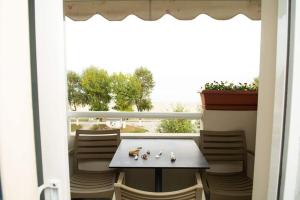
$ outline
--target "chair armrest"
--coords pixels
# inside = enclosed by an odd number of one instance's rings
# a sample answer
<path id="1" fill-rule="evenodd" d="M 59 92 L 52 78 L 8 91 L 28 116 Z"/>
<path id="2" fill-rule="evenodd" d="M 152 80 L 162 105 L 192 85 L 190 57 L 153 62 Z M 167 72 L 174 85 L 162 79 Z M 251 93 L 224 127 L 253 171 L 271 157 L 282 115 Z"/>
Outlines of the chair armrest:
<path id="1" fill-rule="evenodd" d="M 202 187 L 202 182 L 201 177 L 199 172 L 196 172 L 195 175 L 196 185 L 198 185 Z"/>
<path id="2" fill-rule="evenodd" d="M 68 153 L 69 156 L 73 156 L 74 154 L 74 149 L 70 149 Z"/>
<path id="3" fill-rule="evenodd" d="M 249 150 L 247 150 L 247 154 L 249 154 L 253 156 L 254 158 L 255 154 L 253 151 Z"/>
<path id="4" fill-rule="evenodd" d="M 124 172 L 120 172 L 118 178 L 117 182 L 115 183 L 114 184 L 114 192 L 115 200 L 121 200 L 121 189 L 122 185 L 125 181 L 125 174 Z"/>
<path id="5" fill-rule="evenodd" d="M 205 171 L 201 172 L 201 177 L 203 188 L 205 195 L 206 199 L 210 199 L 210 194 L 209 187 L 207 183 L 207 173 L 208 172 Z"/>
<path id="6" fill-rule="evenodd" d="M 125 173 L 124 172 L 120 172 L 118 179 L 117 184 L 123 184 L 125 181 Z"/>

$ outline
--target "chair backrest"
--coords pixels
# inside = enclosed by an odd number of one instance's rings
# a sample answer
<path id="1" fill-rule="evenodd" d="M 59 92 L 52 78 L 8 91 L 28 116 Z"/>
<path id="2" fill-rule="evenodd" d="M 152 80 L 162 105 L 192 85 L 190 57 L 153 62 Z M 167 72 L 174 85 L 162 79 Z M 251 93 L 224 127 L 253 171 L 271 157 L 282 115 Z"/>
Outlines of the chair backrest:
<path id="1" fill-rule="evenodd" d="M 208 162 L 213 161 L 243 161 L 243 172 L 247 173 L 247 151 L 245 135 L 244 131 L 211 131 L 201 130 L 200 133 L 200 148 L 203 154 Z"/>
<path id="2" fill-rule="evenodd" d="M 123 172 L 121 172 L 119 176 L 119 178 L 118 182 L 114 184 L 115 190 L 115 194 L 116 200 L 201 200 L 202 198 L 203 187 L 202 187 L 200 175 L 197 172 L 198 176 L 197 178 L 198 182 L 196 185 L 185 189 L 171 192 L 150 192 L 139 190 L 129 187 L 124 184 L 124 176 L 125 176 Z"/>
<path id="3" fill-rule="evenodd" d="M 107 130 L 77 130 L 76 133 L 74 147 L 74 165 L 73 167 L 76 172 L 78 169 L 78 162 L 82 160 L 105 160 L 110 161 L 113 157 L 116 150 L 120 142 L 120 129 L 111 129 Z"/>

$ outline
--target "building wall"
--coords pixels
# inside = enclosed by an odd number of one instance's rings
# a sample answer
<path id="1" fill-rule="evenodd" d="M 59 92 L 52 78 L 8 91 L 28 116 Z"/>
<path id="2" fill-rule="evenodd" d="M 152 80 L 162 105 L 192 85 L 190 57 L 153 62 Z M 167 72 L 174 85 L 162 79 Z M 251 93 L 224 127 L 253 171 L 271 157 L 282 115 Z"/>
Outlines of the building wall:
<path id="1" fill-rule="evenodd" d="M 256 151 L 254 175 L 253 199 L 277 199 L 281 151 L 281 146 L 283 129 L 285 92 L 286 78 L 288 29 L 288 0 L 263 0 L 261 7 L 261 18 L 262 22 L 261 35 L 260 73 L 259 80 L 260 81 L 259 92 L 258 110 L 257 121 Z"/>
<path id="2" fill-rule="evenodd" d="M 0 3 L 0 103 L 0 171 L 3 199 L 8 200 L 18 200 L 25 199 L 36 200 L 38 199 L 36 163 L 34 137 L 34 130 L 32 104 L 31 75 L 29 32 L 29 22 L 28 1 L 23 1 L 15 2 L 8 0 L 1 0 Z"/>

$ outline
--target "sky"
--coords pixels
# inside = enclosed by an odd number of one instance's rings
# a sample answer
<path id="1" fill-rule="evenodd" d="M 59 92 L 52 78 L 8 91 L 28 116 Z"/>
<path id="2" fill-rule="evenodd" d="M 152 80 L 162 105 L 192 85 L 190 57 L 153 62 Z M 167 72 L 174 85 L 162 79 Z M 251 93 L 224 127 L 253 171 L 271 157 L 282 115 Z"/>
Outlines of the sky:
<path id="1" fill-rule="evenodd" d="M 168 14 L 156 21 L 144 21 L 134 16 L 129 16 L 122 21 L 109 21 L 98 15 L 96 15 L 87 21 L 77 22 L 67 18 L 65 25 L 66 49 L 66 61 L 67 69 L 80 73 L 86 68 L 92 65 L 106 69 L 110 74 L 116 72 L 133 73 L 136 68 L 143 66 L 148 68 L 154 74 L 155 86 L 151 97 L 154 102 L 179 102 L 192 103 L 201 101 L 198 92 L 205 83 L 213 81 L 250 82 L 259 75 L 260 37 L 260 21 L 253 21 L 243 15 L 239 15 L 229 20 L 216 20 L 206 15 L 201 15 L 191 21 L 179 21 Z"/>

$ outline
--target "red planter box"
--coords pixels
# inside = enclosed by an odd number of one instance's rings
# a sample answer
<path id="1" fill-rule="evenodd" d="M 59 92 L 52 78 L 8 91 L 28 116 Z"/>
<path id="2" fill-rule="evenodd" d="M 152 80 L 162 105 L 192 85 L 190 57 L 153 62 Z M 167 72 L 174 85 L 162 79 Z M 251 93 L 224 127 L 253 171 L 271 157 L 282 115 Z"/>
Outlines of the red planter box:
<path id="1" fill-rule="evenodd" d="M 204 90 L 199 94 L 201 95 L 202 105 L 203 109 L 210 110 L 257 110 L 257 106 L 258 96 L 257 91 L 235 91 L 213 90 Z"/>

